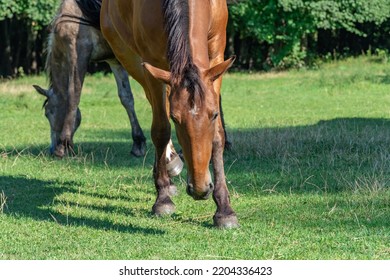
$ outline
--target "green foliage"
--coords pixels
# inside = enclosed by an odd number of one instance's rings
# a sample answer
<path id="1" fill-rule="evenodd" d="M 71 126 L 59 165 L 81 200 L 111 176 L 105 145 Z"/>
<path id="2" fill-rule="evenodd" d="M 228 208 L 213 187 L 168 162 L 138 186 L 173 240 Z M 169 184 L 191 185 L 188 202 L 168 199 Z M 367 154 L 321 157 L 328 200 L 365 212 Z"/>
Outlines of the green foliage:
<path id="1" fill-rule="evenodd" d="M 310 12 L 313 17 L 314 21 L 313 21 L 316 28 L 335 29 L 343 28 L 351 32 L 361 34 L 361 31 L 356 26 L 357 23 L 373 22 L 377 24 L 380 24 L 390 16 L 390 2 L 387 0 L 375 0 L 371 1 L 359 0 L 346 0 L 332 1 L 327 0 L 323 1 L 307 1 L 308 12 Z"/>
<path id="2" fill-rule="evenodd" d="M 349 55 L 363 52 L 370 48 L 390 49 L 389 31 L 390 27 L 390 0 L 284 0 L 231 0 L 229 5 L 230 17 L 228 34 L 230 39 L 236 40 L 236 44 L 243 44 L 242 53 L 238 54 L 237 64 L 248 68 L 271 69 L 301 68 L 309 64 L 312 57 L 319 54 L 325 56 L 337 57 L 340 53 Z M 5 53 L 5 50 L 12 50 L 9 59 L 0 56 L 0 76 L 16 76 L 17 69 L 22 66 L 26 73 L 30 73 L 31 64 L 28 57 L 23 61 L 24 56 L 16 53 L 20 51 L 29 54 L 33 52 L 24 48 L 34 46 L 33 42 L 25 43 L 22 48 L 14 43 L 22 41 L 27 35 L 21 31 L 29 33 L 30 40 L 35 40 L 37 32 L 49 24 L 61 0 L 0 0 L 0 31 L 3 37 L 13 37 L 4 41 L 4 46 L 0 45 L 0 53 Z M 322 47 L 317 41 L 319 33 L 326 31 L 328 37 L 324 39 Z M 41 49 L 38 45 L 43 43 L 37 42 L 36 56 L 34 59 L 41 60 L 42 54 Z M 228 48 L 232 55 L 241 46 L 232 46 L 229 40 Z M 346 32 L 353 35 L 348 38 L 338 36 L 340 32 Z M 20 32 L 11 32 L 16 29 Z M 351 45 L 355 47 L 353 51 Z M 319 49 L 323 50 L 322 54 Z"/>
<path id="3" fill-rule="evenodd" d="M 18 9 L 18 6 L 17 1 L 11 0 L 0 0 L 0 20 L 2 20 L 6 18 L 12 18 Z"/>
<path id="4" fill-rule="evenodd" d="M 7 18 L 12 19 L 10 18 L 24 19 L 31 23 L 35 29 L 39 29 L 45 26 L 50 22 L 59 3 L 59 0 L 40 0 L 36 1 L 24 0 L 0 0 L 0 20 Z"/>
<path id="5" fill-rule="evenodd" d="M 317 1 L 307 0 L 273 0 L 269 1 L 247 0 L 230 6 L 230 15 L 236 30 L 243 36 L 254 36 L 262 41 L 273 43 L 277 40 L 287 40 L 295 35 L 311 33 L 319 28 L 328 29 L 333 29 L 344 28 L 352 32 L 360 32 L 356 26 L 357 23 L 374 22 L 378 25 L 390 17 L 390 1 L 386 0 L 375 0 L 371 1 L 359 0 L 321 0 Z"/>
<path id="6" fill-rule="evenodd" d="M 278 66 L 283 65 L 285 60 L 297 61 L 298 65 L 304 60 L 296 58 L 303 58 L 307 56 L 305 46 L 302 46 L 302 40 L 313 34 L 319 29 L 328 29 L 332 30 L 343 29 L 349 32 L 364 36 L 364 31 L 360 29 L 358 25 L 369 22 L 380 24 L 390 17 L 390 1 L 386 0 L 376 0 L 372 1 L 360 0 L 320 0 L 316 1 L 306 0 L 272 0 L 268 1 L 250 0 L 246 0 L 230 6 L 231 23 L 241 39 L 250 38 L 256 38 L 257 42 L 270 44 L 271 48 L 268 54 L 273 66 Z"/>
<path id="7" fill-rule="evenodd" d="M 388 50 L 378 49 L 377 50 L 376 48 L 375 53 L 381 62 L 386 63 L 388 62 L 388 57 L 389 53 Z"/>

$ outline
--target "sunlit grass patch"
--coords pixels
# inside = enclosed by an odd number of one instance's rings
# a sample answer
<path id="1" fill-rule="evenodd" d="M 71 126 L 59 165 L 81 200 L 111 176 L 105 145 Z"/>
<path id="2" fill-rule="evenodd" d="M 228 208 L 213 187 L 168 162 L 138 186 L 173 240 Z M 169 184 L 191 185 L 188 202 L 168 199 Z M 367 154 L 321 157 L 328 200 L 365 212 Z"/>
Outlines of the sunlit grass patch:
<path id="1" fill-rule="evenodd" d="M 216 205 L 212 200 L 195 201 L 185 193 L 186 169 L 180 176 L 173 179 L 180 193 L 172 199 L 176 205 L 176 212 L 173 216 L 158 218 L 150 213 L 156 196 L 152 173 L 154 157 L 154 149 L 150 139 L 151 111 L 140 86 L 132 81 L 138 117 L 147 137 L 147 154 L 141 158 L 131 157 L 131 133 L 126 113 L 120 104 L 112 75 L 93 75 L 86 78 L 80 106 L 84 119 L 75 136 L 75 154 L 59 160 L 49 155 L 49 126 L 41 108 L 44 98 L 38 95 L 29 84 L 46 85 L 45 77 L 28 77 L 0 84 L 1 110 L 0 138 L 0 259 L 390 259 L 390 227 L 390 98 L 388 65 L 375 63 L 367 57 L 321 65 L 320 69 L 264 74 L 229 73 L 224 79 L 222 97 L 228 136 L 233 144 L 232 150 L 225 152 L 225 171 L 232 204 L 237 214 L 241 227 L 230 231 L 216 230 L 211 224 Z"/>

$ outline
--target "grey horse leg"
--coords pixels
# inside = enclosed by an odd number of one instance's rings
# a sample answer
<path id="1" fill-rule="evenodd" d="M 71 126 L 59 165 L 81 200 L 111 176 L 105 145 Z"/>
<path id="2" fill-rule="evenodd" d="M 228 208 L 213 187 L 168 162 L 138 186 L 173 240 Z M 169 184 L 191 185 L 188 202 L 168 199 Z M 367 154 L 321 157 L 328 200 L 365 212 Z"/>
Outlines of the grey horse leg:
<path id="1" fill-rule="evenodd" d="M 57 145 L 54 154 L 61 158 L 67 153 L 71 153 L 74 154 L 73 145 L 73 137 L 81 119 L 81 115 L 78 107 L 80 102 L 81 92 L 89 60 L 88 54 L 91 52 L 90 46 L 80 46 L 76 43 L 77 38 L 71 38 L 67 55 L 68 61 L 64 62 L 68 64 L 68 79 L 66 97 L 66 111 L 62 129 L 60 136 L 60 144 Z M 78 59 L 79 57 L 83 59 Z"/>
<path id="2" fill-rule="evenodd" d="M 134 105 L 134 98 L 131 89 L 128 74 L 124 68 L 117 62 L 110 61 L 109 64 L 114 74 L 117 85 L 118 90 L 118 94 L 122 104 L 126 110 L 130 121 L 132 133 L 133 144 L 131 152 L 134 155 L 138 157 L 144 156 L 146 152 L 146 139 L 140 126 L 135 112 Z"/>

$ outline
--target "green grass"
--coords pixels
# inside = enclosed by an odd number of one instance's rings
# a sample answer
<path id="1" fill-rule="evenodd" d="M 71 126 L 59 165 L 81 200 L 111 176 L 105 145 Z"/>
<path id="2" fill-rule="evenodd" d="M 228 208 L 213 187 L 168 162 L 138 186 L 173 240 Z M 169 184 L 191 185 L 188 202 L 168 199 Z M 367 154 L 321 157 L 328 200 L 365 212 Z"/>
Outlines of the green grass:
<path id="1" fill-rule="evenodd" d="M 33 91 L 32 84 L 45 85 L 45 77 L 30 77 L 0 83 L 0 259 L 390 259 L 390 65 L 377 63 L 372 58 L 363 57 L 323 65 L 317 70 L 293 71 L 281 73 L 255 74 L 227 74 L 223 86 L 223 101 L 228 133 L 234 149 L 225 154 L 225 169 L 233 207 L 237 213 L 241 227 L 234 230 L 217 230 L 212 227 L 212 219 L 215 209 L 213 201 L 195 201 L 185 194 L 185 173 L 174 179 L 180 193 L 174 200 L 177 211 L 172 217 L 157 218 L 151 215 L 155 194 L 152 177 L 154 150 L 150 140 L 151 111 L 140 87 L 133 82 L 137 113 L 148 140 L 148 154 L 143 158 L 136 158 L 129 155 L 131 145 L 129 123 L 117 96 L 113 77 L 97 75 L 87 77 L 80 107 L 83 115 L 83 121 L 75 137 L 77 156 L 58 160 L 47 155 L 49 143 L 49 127 L 41 108 L 44 99 Z"/>

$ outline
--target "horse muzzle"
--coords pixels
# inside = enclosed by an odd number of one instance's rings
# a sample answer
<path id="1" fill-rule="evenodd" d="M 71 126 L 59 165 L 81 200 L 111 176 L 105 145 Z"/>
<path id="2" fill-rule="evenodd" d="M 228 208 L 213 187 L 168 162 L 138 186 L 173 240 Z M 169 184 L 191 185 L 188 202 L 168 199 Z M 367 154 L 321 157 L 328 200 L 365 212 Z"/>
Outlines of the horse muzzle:
<path id="1" fill-rule="evenodd" d="M 51 144 L 49 150 L 51 155 L 56 155 L 57 146 L 61 143 L 60 138 L 60 132 L 59 132 L 52 130 L 51 131 Z"/>
<path id="2" fill-rule="evenodd" d="M 203 188 L 195 188 L 193 184 L 188 182 L 186 192 L 187 190 L 187 194 L 194 198 L 196 200 L 207 200 L 214 189 L 214 185 L 211 181 L 208 185 L 207 183 Z"/>

